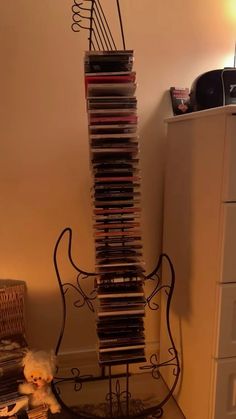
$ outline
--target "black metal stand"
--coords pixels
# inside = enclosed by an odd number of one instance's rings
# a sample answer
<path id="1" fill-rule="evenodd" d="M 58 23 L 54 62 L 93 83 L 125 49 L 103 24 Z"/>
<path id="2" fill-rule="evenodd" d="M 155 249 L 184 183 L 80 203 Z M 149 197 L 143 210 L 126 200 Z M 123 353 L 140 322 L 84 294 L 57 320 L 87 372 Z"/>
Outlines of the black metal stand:
<path id="1" fill-rule="evenodd" d="M 89 46 L 89 50 L 94 50 L 103 51 L 107 50 L 112 51 L 117 50 L 117 42 L 114 37 L 107 18 L 100 0 L 73 0 L 72 11 L 72 18 L 73 22 L 71 27 L 74 32 L 79 32 L 83 30 L 87 31 L 88 35 Z M 120 34 L 122 49 L 125 50 L 126 48 L 124 32 L 119 0 L 115 0 L 118 18 L 120 30 Z"/>
<path id="2" fill-rule="evenodd" d="M 177 351 L 172 337 L 170 323 L 170 308 L 175 282 L 174 268 L 167 254 L 161 254 L 156 267 L 151 274 L 144 276 L 144 284 L 149 284 L 152 291 L 146 298 L 146 308 L 157 312 L 160 308 L 157 301 L 161 295 L 166 298 L 166 308 L 165 319 L 161 318 L 166 324 L 166 331 L 169 342 L 168 358 L 164 362 L 160 362 L 158 353 L 153 353 L 146 362 L 141 364 L 138 369 L 138 373 L 133 372 L 129 363 L 123 364 L 118 371 L 116 366 L 102 366 L 98 368 L 99 374 L 82 374 L 81 369 L 76 366 L 70 369 L 70 375 L 66 377 L 59 376 L 60 370 L 52 385 L 55 394 L 60 404 L 69 412 L 70 416 L 83 419 L 110 418 L 117 419 L 140 418 L 161 418 L 163 414 L 163 408 L 174 392 L 180 375 L 180 366 Z M 72 258 L 71 248 L 72 242 L 72 232 L 70 228 L 64 228 L 57 241 L 54 252 L 54 263 L 62 301 L 63 315 L 61 329 L 56 348 L 56 356 L 60 353 L 61 344 L 64 337 L 65 327 L 68 314 L 68 303 L 67 299 L 68 291 L 72 290 L 76 297 L 73 303 L 75 308 L 87 307 L 94 314 L 97 292 L 94 282 L 90 292 L 87 291 L 89 283 L 91 286 L 91 279 L 95 280 L 98 274 L 84 271 L 77 267 Z M 73 0 L 72 11 L 72 30 L 79 33 L 81 29 L 88 32 L 89 50 L 100 51 L 114 51 L 118 49 L 100 0 Z M 141 380 L 148 375 L 149 384 L 158 382 L 162 380 L 162 370 L 170 369 L 169 375 L 173 376 L 172 384 L 163 397 L 150 403 L 141 396 L 134 391 L 134 383 Z M 68 258 L 76 273 L 76 279 L 73 283 L 62 280 L 58 264 L 58 250 L 61 242 L 66 236 L 68 240 Z M 106 385 L 102 401 L 97 406 L 91 397 L 90 404 L 82 404 L 83 397 L 78 397 L 93 383 L 101 385 Z M 72 383 L 72 391 L 78 396 L 73 408 L 63 399 L 63 385 L 67 383 Z M 115 0 L 120 29 L 119 40 L 123 50 L 126 50 L 125 40 L 119 0 Z M 161 283 L 160 271 L 164 260 L 168 263 L 170 274 L 169 281 L 165 284 Z M 86 292 L 84 288 L 84 279 L 86 283 Z M 99 385 L 99 394 L 101 389 Z"/>
<path id="3" fill-rule="evenodd" d="M 81 375 L 80 369 L 76 367 L 72 367 L 70 371 L 71 375 L 67 378 L 58 376 L 54 379 L 53 388 L 55 394 L 60 404 L 74 416 L 78 418 L 117 418 L 143 418 L 147 417 L 158 418 L 162 417 L 163 413 L 163 407 L 171 397 L 176 387 L 180 373 L 180 367 L 178 355 L 171 333 L 170 320 L 170 308 L 175 282 L 175 275 L 173 266 L 169 257 L 165 254 L 161 254 L 156 267 L 149 275 L 145 276 L 145 283 L 150 280 L 153 285 L 153 290 L 150 295 L 146 298 L 146 308 L 152 310 L 158 311 L 160 307 L 156 300 L 162 291 L 166 298 L 166 316 L 165 320 L 167 333 L 170 343 L 168 360 L 160 363 L 156 352 L 152 354 L 146 364 L 139 367 L 140 372 L 148 373 L 152 380 L 161 380 L 163 369 L 170 368 L 173 379 L 172 385 L 165 396 L 157 404 L 150 406 L 146 405 L 143 401 L 132 396 L 130 386 L 130 379 L 134 380 L 141 377 L 141 374 L 131 374 L 129 364 L 124 365 L 124 372 L 118 374 L 113 372 L 113 367 L 100 367 L 100 375 Z M 94 305 L 96 297 L 96 288 L 93 288 L 89 294 L 84 291 L 81 282 L 83 279 L 96 278 L 96 273 L 92 273 L 86 272 L 80 269 L 73 263 L 71 250 L 72 242 L 72 230 L 69 228 L 65 228 L 60 235 L 57 241 L 54 252 L 54 263 L 62 301 L 63 311 L 63 316 L 60 334 L 56 348 L 56 355 L 60 354 L 60 347 L 63 339 L 67 314 L 67 308 L 66 295 L 69 288 L 73 288 L 78 297 L 73 303 L 76 308 L 87 306 L 91 312 L 95 312 Z M 108 393 L 104 395 L 104 403 L 100 404 L 98 415 L 89 405 L 79 407 L 76 411 L 67 406 L 63 399 L 60 386 L 66 382 L 73 383 L 73 389 L 77 394 L 89 383 L 102 381 L 107 382 Z M 77 275 L 75 283 L 65 282 L 61 279 L 58 263 L 58 249 L 61 242 L 66 235 L 69 239 L 68 246 L 68 257 L 71 264 L 77 273 Z M 170 272 L 170 276 L 169 283 L 165 284 L 161 282 L 160 272 L 163 260 L 167 261 Z"/>

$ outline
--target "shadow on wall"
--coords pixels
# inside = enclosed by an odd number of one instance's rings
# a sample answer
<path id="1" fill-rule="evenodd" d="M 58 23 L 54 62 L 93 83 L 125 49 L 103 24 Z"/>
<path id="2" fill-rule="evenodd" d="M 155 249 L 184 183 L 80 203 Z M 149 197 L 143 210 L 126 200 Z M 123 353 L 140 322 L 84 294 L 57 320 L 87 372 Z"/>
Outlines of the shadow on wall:
<path id="1" fill-rule="evenodd" d="M 47 293 L 43 290 L 36 293 L 30 293 L 26 301 L 26 328 L 29 332 L 27 338 L 30 348 L 46 350 L 56 349 L 61 330 L 63 317 L 63 308 L 62 299 L 58 288 Z M 83 350 L 91 347 L 91 343 L 95 342 L 96 335 L 94 313 L 91 312 L 86 304 L 82 307 L 77 307 L 73 305 L 78 299 L 78 294 L 70 289 L 67 296 L 67 313 L 64 333 L 60 348 L 60 352 L 73 352 Z M 29 320 L 33 323 L 29 326 Z M 48 314 L 50 311 L 50 319 Z"/>
<path id="2" fill-rule="evenodd" d="M 141 153 L 140 158 L 140 163 L 142 174 L 142 212 L 143 228 L 144 254 L 146 266 L 148 272 L 152 271 L 156 265 L 160 253 L 162 248 L 162 235 L 163 213 L 163 194 L 164 172 L 166 156 L 166 142 L 165 144 L 166 129 L 164 119 L 172 115 L 171 110 L 171 104 L 169 95 L 169 91 L 165 91 L 151 114 L 147 111 L 147 119 L 145 119 L 145 109 L 140 109 L 140 149 Z"/>
<path id="3" fill-rule="evenodd" d="M 160 101 L 156 105 L 152 107 L 153 111 L 150 111 L 150 107 L 146 110 L 147 104 L 139 108 L 140 122 L 140 166 L 142 174 L 142 231 L 144 251 L 144 257 L 146 272 L 148 276 L 156 267 L 162 248 L 163 199 L 163 186 L 165 158 L 165 126 L 164 119 L 170 115 L 170 103 L 169 92 L 167 91 L 162 94 Z M 159 312 L 151 310 L 147 310 L 146 315 L 146 335 L 147 341 L 154 342 L 159 342 L 160 318 Z M 152 281 L 147 281 L 145 287 L 146 296 L 152 295 L 153 290 L 153 285 Z M 142 97 L 137 103 L 143 104 Z M 158 304 L 159 296 L 156 302 Z"/>
<path id="4" fill-rule="evenodd" d="M 28 287 L 27 291 L 26 306 L 26 335 L 29 346 L 31 349 L 48 350 L 55 349 L 56 343 L 60 330 L 60 323 L 62 315 L 61 305 L 59 291 L 51 290 L 46 293 L 44 289 L 37 291 L 31 291 Z M 50 318 L 48 318 L 48 313 L 50 313 Z"/>
<path id="5" fill-rule="evenodd" d="M 163 93 L 159 103 L 154 112 L 142 127 L 140 135 L 141 139 L 141 156 L 143 189 L 142 193 L 143 207 L 143 228 L 145 259 L 147 262 L 147 274 L 155 268 L 159 256 L 163 251 L 167 253 L 174 265 L 174 268 L 178 273 L 180 260 L 185 260 L 185 265 L 186 278 L 190 276 L 191 242 L 190 224 L 195 209 L 191 207 L 192 197 L 192 180 L 190 175 L 186 177 L 186 168 L 190 169 L 193 165 L 193 158 L 188 139 L 192 134 L 191 127 L 182 152 L 172 146 L 172 153 L 168 155 L 168 166 L 167 164 L 167 146 L 166 138 L 167 126 L 165 123 L 165 119 L 173 116 L 169 91 Z M 165 182 L 170 185 L 169 172 L 168 167 L 169 163 L 178 175 L 178 182 L 176 179 L 176 188 L 179 199 L 172 216 L 169 216 L 165 234 L 169 235 L 169 228 L 181 245 L 178 248 L 178 256 L 173 260 L 172 256 L 174 243 L 172 243 L 166 248 L 163 235 L 164 207 L 164 188 Z M 188 317 L 191 312 L 191 308 L 189 300 L 189 289 L 187 280 L 182 280 L 175 292 L 175 293 L 186 297 L 184 305 L 173 301 L 173 309 L 184 317 Z M 171 194 L 171 189 L 167 195 L 167 207 L 170 208 L 175 199 Z M 155 243 L 155 248 L 150 247 L 151 243 Z"/>

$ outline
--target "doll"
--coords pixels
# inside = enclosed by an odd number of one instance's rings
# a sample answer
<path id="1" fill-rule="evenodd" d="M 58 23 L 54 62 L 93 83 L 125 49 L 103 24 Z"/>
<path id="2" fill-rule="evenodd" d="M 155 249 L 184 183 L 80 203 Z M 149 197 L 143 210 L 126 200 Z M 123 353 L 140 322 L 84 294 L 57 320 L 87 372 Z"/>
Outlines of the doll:
<path id="1" fill-rule="evenodd" d="M 55 357 L 53 354 L 42 351 L 28 351 L 23 359 L 23 370 L 25 378 L 25 382 L 19 385 L 19 391 L 21 394 L 25 394 L 29 395 L 29 403 L 31 407 L 35 407 L 40 405 L 45 404 L 49 407 L 51 413 L 55 413 L 60 412 L 60 406 L 55 397 L 51 389 L 51 385 L 50 384 L 53 379 L 53 376 L 55 372 Z"/>

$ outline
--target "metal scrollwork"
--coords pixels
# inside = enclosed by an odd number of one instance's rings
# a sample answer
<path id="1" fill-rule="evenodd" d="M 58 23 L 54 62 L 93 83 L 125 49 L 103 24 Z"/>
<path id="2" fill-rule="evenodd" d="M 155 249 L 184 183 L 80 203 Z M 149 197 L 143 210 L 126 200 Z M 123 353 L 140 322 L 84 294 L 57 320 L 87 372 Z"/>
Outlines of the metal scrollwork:
<path id="1" fill-rule="evenodd" d="M 84 382 L 89 380 L 93 378 L 93 376 L 91 375 L 81 375 L 80 371 L 78 368 L 75 367 L 71 368 L 71 376 L 69 377 L 55 377 L 54 380 L 54 384 L 59 395 L 60 393 L 60 389 L 57 385 L 63 382 L 73 382 L 74 384 L 74 391 L 78 392 L 81 391 L 82 387 Z"/>
<path id="2" fill-rule="evenodd" d="M 126 411 L 128 398 L 129 399 L 131 399 L 131 393 L 126 390 L 121 391 L 120 381 L 118 380 L 117 379 L 115 387 L 115 391 L 109 391 L 109 392 L 106 396 L 106 401 L 113 406 L 112 407 L 112 413 L 114 416 L 114 412 L 117 417 L 122 416 L 127 413 Z"/>
<path id="3" fill-rule="evenodd" d="M 150 364 L 142 367 L 139 369 L 146 370 L 152 370 L 152 375 L 154 379 L 161 379 L 160 368 L 169 366 L 173 367 L 173 374 L 176 378 L 178 375 L 180 370 L 179 365 L 177 353 L 175 349 L 176 348 L 169 348 L 168 352 L 173 356 L 169 359 L 161 363 L 158 362 L 158 359 L 157 354 L 152 354 L 150 357 L 150 361 L 149 359 Z"/>
<path id="4" fill-rule="evenodd" d="M 89 50 L 93 49 L 94 50 L 102 51 L 107 50 L 118 50 L 107 18 L 100 0 L 73 0 L 72 11 L 72 23 L 71 27 L 74 32 L 80 32 L 81 29 L 88 32 Z M 116 4 L 121 36 L 122 40 L 122 46 L 124 50 L 126 49 L 125 42 L 123 26 L 120 7 L 119 0 L 116 0 Z"/>
<path id="5" fill-rule="evenodd" d="M 148 305 L 149 309 L 153 311 L 155 310 L 159 310 L 160 306 L 159 307 L 159 303 L 155 302 L 154 299 L 159 293 L 163 287 L 161 286 L 160 285 L 161 281 L 160 277 L 156 272 L 152 277 L 148 278 L 150 280 L 154 282 L 155 280 L 156 284 L 153 290 L 150 295 L 146 298 L 146 304 Z"/>
<path id="6" fill-rule="evenodd" d="M 150 415 L 148 419 L 157 419 L 162 417 L 163 415 L 163 409 L 161 408 L 159 408 L 155 414 L 152 414 L 151 417 Z"/>
<path id="7" fill-rule="evenodd" d="M 69 288 L 71 288 L 76 291 L 77 294 L 79 294 L 79 299 L 75 300 L 73 304 L 75 308 L 80 308 L 86 305 L 87 305 L 89 309 L 93 312 L 95 312 L 94 307 L 92 301 L 96 299 L 97 293 L 96 289 L 95 288 L 91 291 L 89 295 L 86 294 L 83 289 L 80 283 L 83 280 L 89 278 L 89 275 L 84 274 L 81 272 L 77 275 L 77 279 L 76 281 L 77 285 L 72 284 L 68 282 L 62 284 L 64 293 L 65 296 Z"/>
<path id="8" fill-rule="evenodd" d="M 152 310 L 159 310 L 159 305 L 156 299 L 161 292 L 166 296 L 166 309 L 165 311 L 166 319 L 162 318 L 166 323 L 167 332 L 170 343 L 167 360 L 159 361 L 157 353 L 152 354 L 146 364 L 139 368 L 140 370 L 150 372 L 150 377 L 155 380 L 162 380 L 162 370 L 167 367 L 172 369 L 173 377 L 173 382 L 172 386 L 168 391 L 166 397 L 156 405 L 151 407 L 149 403 L 147 405 L 141 400 L 135 398 L 131 393 L 129 387 L 129 381 L 131 374 L 129 371 L 129 364 L 124 365 L 126 371 L 119 374 L 115 374 L 111 372 L 111 366 L 107 374 L 105 367 L 100 367 L 100 375 L 81 375 L 80 370 L 76 367 L 70 369 L 70 376 L 62 377 L 56 377 L 53 383 L 54 392 L 59 402 L 63 404 L 60 386 L 61 382 L 71 382 L 76 393 L 80 392 L 86 382 L 98 381 L 100 380 L 109 382 L 109 391 L 102 403 L 97 406 L 103 412 L 103 416 L 95 414 L 94 418 L 134 418 L 139 419 L 143 418 L 156 419 L 162 417 L 163 413 L 163 407 L 172 395 L 176 387 L 180 373 L 180 366 L 177 351 L 172 336 L 170 324 L 170 306 L 175 284 L 175 276 L 173 266 L 169 258 L 166 254 L 162 254 L 159 259 L 156 269 L 150 274 L 145 277 L 145 281 L 150 280 L 153 285 L 153 290 L 146 299 L 146 306 Z M 72 231 L 69 227 L 63 230 L 58 239 L 54 251 L 54 264 L 60 290 L 63 306 L 63 318 L 61 330 L 56 349 L 56 354 L 58 354 L 61 343 L 64 333 L 67 310 L 67 306 L 69 300 L 66 296 L 70 289 L 77 294 L 72 304 L 76 309 L 87 306 L 91 312 L 95 312 L 93 303 L 97 296 L 95 286 L 90 293 L 85 292 L 82 284 L 84 280 L 88 284 L 88 278 L 96 278 L 97 274 L 85 272 L 77 267 L 73 262 L 71 253 Z M 68 258 L 77 273 L 75 285 L 69 282 L 63 283 L 58 266 L 58 249 L 61 241 L 66 235 L 69 240 L 68 251 Z M 163 284 L 159 271 L 164 259 L 169 263 L 170 275 L 168 282 Z M 121 389 L 121 377 L 125 382 L 125 390 Z M 77 418 L 84 418 L 83 413 L 79 413 Z M 91 410 L 96 409 L 96 406 L 91 406 Z"/>

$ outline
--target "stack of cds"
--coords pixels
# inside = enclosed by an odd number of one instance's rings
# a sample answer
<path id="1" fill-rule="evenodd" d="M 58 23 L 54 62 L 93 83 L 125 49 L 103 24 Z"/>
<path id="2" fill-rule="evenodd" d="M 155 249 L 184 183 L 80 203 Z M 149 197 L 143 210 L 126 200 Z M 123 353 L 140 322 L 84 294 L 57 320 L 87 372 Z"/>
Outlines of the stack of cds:
<path id="1" fill-rule="evenodd" d="M 1 338 L 0 341 L 0 416 L 12 416 L 14 411 L 16 411 L 21 408 L 27 409 L 28 405 L 28 395 L 23 395 L 18 392 L 19 383 L 24 379 L 22 362 L 27 349 L 27 344 L 24 336 L 19 334 L 20 335 L 13 335 Z M 9 331 L 10 320 L 7 328 Z"/>
<path id="2" fill-rule="evenodd" d="M 144 267 L 142 259 L 142 250 L 140 224 L 140 192 L 139 147 L 137 131 L 137 101 L 135 96 L 136 84 L 136 75 L 133 69 L 133 51 L 117 51 L 95 52 L 90 51 L 85 54 L 85 81 L 89 127 L 91 162 L 94 183 L 93 188 L 94 222 L 94 228 L 96 259 L 96 270 L 99 275 L 97 280 L 98 300 L 97 331 L 99 339 L 99 363 L 106 365 L 120 364 L 145 361 L 144 327 L 145 301 L 143 289 L 143 277 Z"/>

